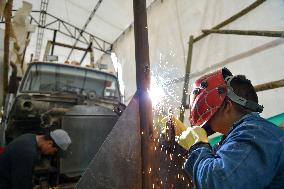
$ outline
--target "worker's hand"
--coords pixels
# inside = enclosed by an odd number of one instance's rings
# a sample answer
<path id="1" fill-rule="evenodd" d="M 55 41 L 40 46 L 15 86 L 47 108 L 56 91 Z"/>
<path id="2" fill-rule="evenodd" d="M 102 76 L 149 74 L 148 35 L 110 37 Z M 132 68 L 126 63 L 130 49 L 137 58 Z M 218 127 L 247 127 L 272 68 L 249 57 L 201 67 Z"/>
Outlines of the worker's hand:
<path id="1" fill-rule="evenodd" d="M 187 125 L 186 127 L 183 122 L 182 122 L 173 115 L 170 115 L 170 120 L 173 124 L 174 125 L 175 133 L 176 136 L 180 136 L 182 132 L 186 130 L 187 129 Z"/>
<path id="2" fill-rule="evenodd" d="M 182 132 L 181 136 L 177 137 L 177 143 L 185 149 L 188 150 L 190 149 L 190 147 L 199 142 L 201 142 L 208 143 L 208 139 L 206 131 L 203 128 L 195 126 L 193 127 L 188 127 L 186 131 Z"/>
<path id="3" fill-rule="evenodd" d="M 164 128 L 162 131 L 161 136 L 159 140 L 159 144 L 162 150 L 172 153 L 181 155 L 182 157 L 186 157 L 188 153 L 187 150 L 186 150 L 179 145 L 177 143 L 175 139 L 176 139 L 176 136 L 179 136 L 182 132 L 182 131 L 186 130 L 187 127 L 180 121 L 175 117 L 173 115 L 169 115 L 161 120 L 161 122 L 164 126 Z"/>

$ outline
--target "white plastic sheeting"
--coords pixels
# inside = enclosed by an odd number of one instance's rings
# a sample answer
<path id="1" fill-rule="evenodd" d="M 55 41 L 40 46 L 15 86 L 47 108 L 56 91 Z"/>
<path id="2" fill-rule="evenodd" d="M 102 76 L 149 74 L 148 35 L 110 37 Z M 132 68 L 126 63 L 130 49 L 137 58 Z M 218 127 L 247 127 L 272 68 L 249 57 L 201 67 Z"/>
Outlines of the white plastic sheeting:
<path id="1" fill-rule="evenodd" d="M 112 44 L 133 21 L 133 11 L 132 0 L 102 0 L 102 1 L 93 18 L 86 29 L 86 31 Z M 83 27 L 99 0 L 49 0 L 47 9 L 47 13 L 55 16 L 79 28 L 83 28 Z M 69 54 L 70 50 L 71 49 L 55 46 L 54 54 L 59 56 L 59 62 L 64 62 Z M 44 51 L 48 40 L 53 40 L 53 32 L 49 30 L 45 30 L 44 33 L 43 42 L 41 50 L 41 58 L 43 57 Z M 26 60 L 30 60 L 30 54 L 35 53 L 37 32 L 33 34 L 27 53 Z M 57 33 L 56 41 L 62 43 L 73 45 L 75 40 L 67 37 L 59 33 Z M 73 54 L 71 56 L 70 60 L 80 61 L 84 53 L 83 51 L 74 50 Z M 33 10 L 40 10 L 40 0 L 24 0 L 33 4 Z M 19 9 L 22 5 L 22 0 L 14 0 L 13 9 Z M 103 53 L 101 51 L 95 50 L 95 62 L 99 59 Z M 87 48 L 89 46 L 78 41 L 77 47 Z M 36 20 L 39 18 L 39 13 L 31 13 Z M 55 20 L 47 16 L 46 23 L 49 23 Z M 88 54 L 83 64 L 89 63 L 90 59 Z M 148 6 L 155 0 L 146 0 Z M 60 27 L 64 30 L 64 26 Z"/>
<path id="2" fill-rule="evenodd" d="M 183 77 L 185 73 L 189 35 L 197 36 L 201 34 L 201 29 L 209 29 L 237 13 L 255 1 L 251 0 L 243 1 L 239 0 L 170 0 L 156 1 L 148 10 L 148 20 L 150 55 L 150 59 L 152 74 L 161 83 L 178 78 L 179 82 L 163 87 L 168 95 L 164 102 L 165 107 L 173 106 L 177 114 L 180 105 L 183 85 Z M 244 74 L 252 81 L 253 85 L 261 84 L 266 82 L 283 79 L 284 73 L 284 66 L 283 62 L 284 58 L 284 39 L 276 38 L 248 36 L 226 35 L 221 35 L 213 34 L 202 39 L 194 44 L 191 71 L 195 77 L 190 79 L 190 83 L 199 76 L 196 73 L 203 71 L 206 67 L 211 67 L 215 69 L 225 66 L 229 68 L 234 74 Z M 258 30 L 284 31 L 284 0 L 268 0 L 261 5 L 247 14 L 222 29 Z M 133 28 L 129 28 L 114 44 L 114 51 L 118 57 L 118 61 L 122 64 L 125 87 L 125 100 L 130 100 L 136 89 L 134 46 Z M 263 117 L 268 117 L 284 112 L 284 88 L 276 89 L 258 93 L 260 104 L 264 105 Z M 108 62 L 110 58 L 104 57 L 101 62 Z"/>
<path id="3" fill-rule="evenodd" d="M 148 10 L 148 19 L 150 58 L 152 74 L 168 96 L 164 101 L 164 106 L 176 108 L 176 114 L 180 105 L 187 55 L 189 35 L 197 36 L 201 34 L 201 29 L 209 29 L 253 3 L 254 0 L 167 0 L 147 0 Z M 196 76 L 191 78 L 191 83 L 198 75 L 210 71 L 204 68 L 211 67 L 212 71 L 225 65 L 235 74 L 245 74 L 251 79 L 254 85 L 276 80 L 283 79 L 284 39 L 261 37 L 212 34 L 194 44 L 191 72 Z M 93 19 L 87 28 L 87 31 L 109 42 L 114 43 L 113 50 L 122 66 L 125 89 L 125 99 L 128 103 L 136 90 L 136 85 L 134 48 L 132 0 L 103 0 Z M 221 29 L 260 30 L 284 30 L 284 0 L 268 0 L 248 14 Z M 98 0 L 84 0 L 80 1 L 72 0 L 50 0 L 47 12 L 52 14 L 78 27 L 82 28 Z M 265 107 L 263 116 L 268 117 L 284 111 L 284 103 L 283 88 L 258 93 L 261 102 Z M 59 61 L 63 63 L 71 49 L 55 46 L 55 54 L 59 56 Z M 103 52 L 95 51 L 95 61 L 111 65 L 111 59 L 109 55 L 101 56 Z M 29 61 L 29 55 L 35 51 L 37 33 L 33 33 L 25 59 Z M 75 41 L 57 33 L 57 42 L 73 45 Z M 43 38 L 42 55 L 48 39 L 52 41 L 53 33 L 46 30 Z M 70 58 L 79 62 L 84 52 L 75 50 Z M 26 0 L 33 4 L 33 10 L 40 10 L 40 0 Z M 15 0 L 13 9 L 17 9 L 21 6 L 22 0 Z M 165 87 L 165 82 L 175 80 L 179 81 Z M 86 48 L 86 44 L 78 43 L 78 46 Z M 39 13 L 32 13 L 33 17 L 38 18 Z M 90 57 L 86 57 L 84 64 L 88 62 Z"/>

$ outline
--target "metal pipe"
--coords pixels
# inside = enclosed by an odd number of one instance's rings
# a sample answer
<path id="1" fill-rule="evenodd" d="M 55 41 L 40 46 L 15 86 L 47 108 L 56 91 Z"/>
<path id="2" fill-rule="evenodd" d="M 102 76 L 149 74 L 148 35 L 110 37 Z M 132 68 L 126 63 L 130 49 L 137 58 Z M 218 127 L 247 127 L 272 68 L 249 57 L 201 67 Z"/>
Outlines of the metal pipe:
<path id="1" fill-rule="evenodd" d="M 142 188 L 144 189 L 155 188 L 154 179 L 154 149 L 153 133 L 152 116 L 152 106 L 151 101 L 148 94 L 148 90 L 150 89 L 150 68 L 149 53 L 148 34 L 147 19 L 146 4 L 146 0 L 133 0 L 134 20 L 134 26 L 135 48 L 136 70 L 136 78 L 137 90 L 139 97 L 139 103 L 140 125 L 141 136 L 142 176 Z"/>
<path id="2" fill-rule="evenodd" d="M 186 71 L 184 79 L 184 85 L 183 89 L 182 102 L 180 108 L 180 118 L 179 116 L 180 121 L 184 122 L 184 115 L 186 103 L 186 100 L 188 95 L 188 91 L 189 79 L 191 67 L 192 58 L 192 54 L 194 39 L 195 38 L 191 35 L 189 39 L 188 50 L 188 55 L 187 60 Z"/>
<path id="3" fill-rule="evenodd" d="M 46 12 L 48 7 L 49 1 L 50 0 L 41 0 L 40 7 L 41 12 L 40 10 L 39 20 L 39 24 L 36 43 L 35 55 L 35 59 L 39 60 L 41 53 L 42 44 L 44 35 L 44 27 L 46 20 Z"/>
<path id="4" fill-rule="evenodd" d="M 258 0 L 256 1 L 247 7 L 236 14 L 227 19 L 219 24 L 213 27 L 212 29 L 219 29 L 227 25 L 236 20 L 244 15 L 257 7 L 266 1 L 267 0 Z M 202 34 L 194 39 L 194 42 L 196 42 L 210 34 L 203 34 L 205 33 Z"/>
<path id="5" fill-rule="evenodd" d="M 8 79 L 9 61 L 9 48 L 10 40 L 11 26 L 12 8 L 13 0 L 9 0 L 6 2 L 5 11 L 4 9 L 5 23 L 5 31 L 4 44 L 4 48 L 3 67 L 3 94 L 0 95 L 3 95 L 3 104 L 5 103 L 5 99 L 8 92 Z"/>
<path id="6" fill-rule="evenodd" d="M 254 87 L 256 91 L 256 92 L 260 92 L 261 91 L 273 89 L 277 88 L 284 87 L 284 79 L 283 79 L 281 80 L 280 80 L 269 82 L 262 84 L 261 84 L 254 86 Z"/>
<path id="7" fill-rule="evenodd" d="M 84 32 L 83 33 L 92 37 L 95 39 L 107 44 L 111 45 L 111 43 L 106 41 L 101 38 L 97 36 L 95 36 L 90 33 L 86 31 L 83 31 L 84 30 L 82 29 L 81 29 L 72 24 L 62 20 L 59 18 L 47 12 L 46 11 L 46 15 L 47 15 L 57 20 L 61 23 L 63 23 L 69 26 L 74 30 L 77 31 L 82 31 Z"/>
<path id="8" fill-rule="evenodd" d="M 97 11 L 99 7 L 102 2 L 102 0 L 99 0 L 96 5 L 95 7 L 88 18 L 81 31 L 80 32 L 78 37 L 77 37 L 73 46 L 74 48 L 77 45 L 78 41 L 82 35 L 85 31 L 88 25 L 91 21 L 93 17 L 94 16 L 96 11 Z M 73 51 L 73 48 L 71 48 L 71 50 L 67 58 L 68 61 Z"/>
<path id="9" fill-rule="evenodd" d="M 242 35 L 258 36 L 273 37 L 277 37 L 284 38 L 284 31 L 266 31 L 248 30 L 222 30 L 213 29 L 209 30 L 202 30 L 203 33 L 208 34 L 214 33 L 217 34 L 225 34 Z"/>

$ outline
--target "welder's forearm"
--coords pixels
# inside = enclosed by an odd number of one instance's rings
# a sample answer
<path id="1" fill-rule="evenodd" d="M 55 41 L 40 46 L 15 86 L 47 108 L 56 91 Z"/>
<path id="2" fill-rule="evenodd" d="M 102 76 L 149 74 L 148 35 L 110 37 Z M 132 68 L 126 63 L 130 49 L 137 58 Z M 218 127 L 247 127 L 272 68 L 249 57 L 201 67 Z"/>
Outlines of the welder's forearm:
<path id="1" fill-rule="evenodd" d="M 212 170 L 216 160 L 212 152 L 211 146 L 209 144 L 201 143 L 200 143 L 195 145 L 190 149 L 189 153 L 189 157 L 185 164 L 185 170 L 187 173 L 192 179 L 196 187 L 202 189 L 200 188 L 222 189 L 227 187 L 225 183 L 220 183 L 221 180 L 218 175 L 214 175 L 217 174 Z"/>
<path id="2" fill-rule="evenodd" d="M 203 143 L 200 143 L 193 145 L 189 151 L 188 158 L 185 164 L 185 170 L 187 174 L 191 177 L 193 177 L 194 167 L 195 164 L 200 163 L 198 162 L 204 158 L 206 158 L 212 156 L 211 147 L 209 144 Z"/>

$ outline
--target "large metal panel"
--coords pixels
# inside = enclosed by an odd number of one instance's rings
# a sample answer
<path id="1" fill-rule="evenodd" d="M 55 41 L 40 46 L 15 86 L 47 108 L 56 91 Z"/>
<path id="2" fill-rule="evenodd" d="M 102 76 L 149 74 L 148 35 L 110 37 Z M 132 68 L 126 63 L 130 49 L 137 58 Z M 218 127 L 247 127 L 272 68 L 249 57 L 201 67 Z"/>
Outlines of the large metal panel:
<path id="1" fill-rule="evenodd" d="M 89 165 L 76 186 L 77 189 L 142 189 L 141 146 L 138 100 L 136 95 L 131 101 L 122 115 L 119 119 L 94 158 Z M 178 189 L 191 188 L 193 187 L 190 179 L 185 173 L 182 168 L 183 164 L 185 160 L 177 149 L 173 152 L 166 149 L 162 140 L 155 140 L 157 141 L 161 141 L 156 143 L 156 151 L 153 159 L 154 165 L 152 173 L 154 176 L 155 180 L 153 184 L 153 188 L 160 189 L 165 189 L 174 188 Z"/>
<path id="2" fill-rule="evenodd" d="M 119 117 L 111 110 L 103 107 L 93 106 L 74 106 L 71 110 L 64 115 L 62 121 L 62 128 L 68 132 L 71 138 L 72 142 L 67 152 L 65 152 L 63 157 L 60 162 L 60 173 L 69 176 L 77 176 L 83 173 L 83 172 L 94 156 L 97 152 L 109 133 L 112 129 L 116 122 Z"/>
<path id="3" fill-rule="evenodd" d="M 102 189 L 120 189 L 133 188 L 137 189 L 141 188 L 141 150 L 139 121 L 138 106 L 137 98 L 133 98 L 111 132 L 110 133 L 105 141 L 79 181 L 76 186 L 76 188 L 81 189 L 91 189 L 95 188 Z"/>

